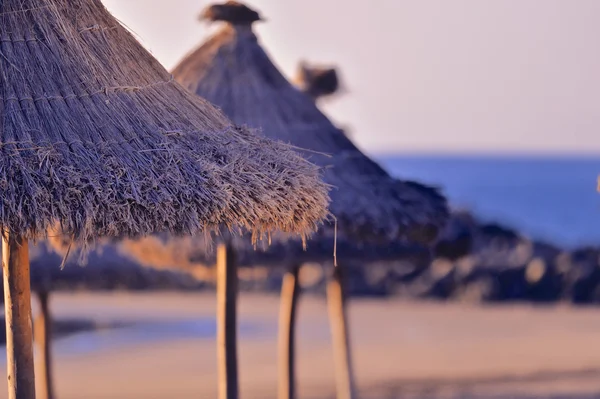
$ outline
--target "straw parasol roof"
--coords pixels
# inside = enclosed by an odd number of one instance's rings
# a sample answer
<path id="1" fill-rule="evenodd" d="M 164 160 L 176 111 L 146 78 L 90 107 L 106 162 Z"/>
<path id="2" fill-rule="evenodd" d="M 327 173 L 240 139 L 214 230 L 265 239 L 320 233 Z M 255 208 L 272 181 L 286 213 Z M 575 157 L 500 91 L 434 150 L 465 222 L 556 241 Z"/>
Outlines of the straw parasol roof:
<path id="1" fill-rule="evenodd" d="M 327 212 L 327 186 L 320 180 L 319 169 L 302 158 L 287 145 L 275 142 L 236 126 L 206 101 L 187 92 L 172 77 L 103 6 L 100 0 L 5 0 L 0 3 L 0 40 L 3 46 L 0 61 L 0 114 L 3 120 L 0 139 L 0 225 L 15 235 L 31 238 L 41 235 L 54 228 L 78 241 L 89 242 L 96 236 L 135 236 L 168 230 L 178 234 L 213 230 L 221 226 L 241 226 L 258 234 L 274 228 L 301 234 L 313 231 Z"/>
<path id="2" fill-rule="evenodd" d="M 200 17 L 208 20 L 226 22 L 218 32 L 185 58 L 173 71 L 174 78 L 192 92 L 204 97 L 219 106 L 234 122 L 260 128 L 265 136 L 287 142 L 297 147 L 310 150 L 305 152 L 312 162 L 325 168 L 324 180 L 332 186 L 330 211 L 337 218 L 339 230 L 347 237 L 387 242 L 411 236 L 413 229 L 430 231 L 429 238 L 434 237 L 447 218 L 446 203 L 442 196 L 427 197 L 411 183 L 396 180 L 376 163 L 362 153 L 317 107 L 311 98 L 296 88 L 282 75 L 261 46 L 252 29 L 252 23 L 261 19 L 258 13 L 237 2 L 230 1 L 224 4 L 209 7 Z"/>

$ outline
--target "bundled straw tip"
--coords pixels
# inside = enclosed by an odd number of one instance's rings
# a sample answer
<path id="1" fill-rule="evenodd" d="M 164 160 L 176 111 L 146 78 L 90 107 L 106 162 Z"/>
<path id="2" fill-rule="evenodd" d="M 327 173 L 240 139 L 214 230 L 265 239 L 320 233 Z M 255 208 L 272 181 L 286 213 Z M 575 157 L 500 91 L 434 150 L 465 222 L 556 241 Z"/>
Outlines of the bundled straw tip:
<path id="1" fill-rule="evenodd" d="M 254 10 L 243 4 L 236 1 L 228 1 L 222 4 L 213 4 L 208 7 L 201 13 L 200 18 L 202 20 L 215 21 L 221 21 L 228 22 L 235 25 L 250 25 L 254 22 L 264 20 L 257 11 Z"/>
<path id="2" fill-rule="evenodd" d="M 340 92 L 340 79 L 336 68 L 332 67 L 316 66 L 310 65 L 305 61 L 300 61 L 297 74 L 297 82 L 304 92 L 315 98 L 334 94 Z"/>

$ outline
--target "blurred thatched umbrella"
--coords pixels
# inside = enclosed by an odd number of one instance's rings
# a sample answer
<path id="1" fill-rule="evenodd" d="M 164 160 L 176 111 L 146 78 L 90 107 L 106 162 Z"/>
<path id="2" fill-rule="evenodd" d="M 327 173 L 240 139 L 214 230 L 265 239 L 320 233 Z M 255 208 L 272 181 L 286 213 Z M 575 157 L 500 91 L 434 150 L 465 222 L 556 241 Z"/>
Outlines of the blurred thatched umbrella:
<path id="1" fill-rule="evenodd" d="M 200 283 L 190 275 L 172 270 L 161 270 L 140 266 L 120 254 L 114 245 L 107 244 L 102 246 L 88 255 L 85 267 L 68 264 L 61 270 L 59 266 L 63 260 L 67 249 L 51 239 L 40 243 L 30 248 L 31 270 L 31 287 L 38 299 L 39 311 L 34 321 L 34 341 L 38 349 L 37 369 L 38 385 L 38 398 L 55 399 L 54 390 L 51 343 L 52 339 L 52 319 L 50 307 L 50 297 L 52 292 L 82 290 L 88 291 L 141 290 L 191 290 L 199 287 Z"/>
<path id="2" fill-rule="evenodd" d="M 52 229 L 85 243 L 99 236 L 137 236 L 162 231 L 183 234 L 214 230 L 221 226 L 240 226 L 259 234 L 275 228 L 302 234 L 310 232 L 326 214 L 327 194 L 316 167 L 306 162 L 288 147 L 254 135 L 232 125 L 226 117 L 205 101 L 194 96 L 178 85 L 164 69 L 105 8 L 99 0 L 5 0 L 0 3 L 0 35 L 2 43 L 0 70 L 2 128 L 0 132 L 0 222 L 3 232 L 3 265 L 5 288 L 9 399 L 35 398 L 31 320 L 28 242 Z"/>
<path id="3" fill-rule="evenodd" d="M 341 237 L 384 244 L 392 243 L 401 238 L 419 238 L 430 242 L 447 216 L 445 200 L 440 196 L 433 198 L 417 194 L 412 185 L 393 179 L 378 165 L 358 150 L 354 144 L 319 111 L 312 98 L 292 86 L 273 64 L 259 43 L 251 25 L 261 19 L 258 13 L 237 2 L 230 2 L 206 8 L 201 17 L 208 20 L 226 22 L 222 29 L 184 59 L 174 70 L 175 79 L 191 91 L 214 103 L 236 122 L 261 129 L 265 136 L 291 143 L 299 148 L 308 149 L 307 153 L 315 163 L 325 168 L 325 180 L 333 186 L 331 210 L 337 219 Z M 351 398 L 354 392 L 346 331 L 344 300 L 341 287 L 341 269 L 336 267 L 328 291 L 335 341 L 338 394 L 339 398 Z M 282 397 L 293 397 L 293 381 L 287 381 Z M 329 232 L 335 227 L 332 222 L 326 226 L 324 231 Z"/>

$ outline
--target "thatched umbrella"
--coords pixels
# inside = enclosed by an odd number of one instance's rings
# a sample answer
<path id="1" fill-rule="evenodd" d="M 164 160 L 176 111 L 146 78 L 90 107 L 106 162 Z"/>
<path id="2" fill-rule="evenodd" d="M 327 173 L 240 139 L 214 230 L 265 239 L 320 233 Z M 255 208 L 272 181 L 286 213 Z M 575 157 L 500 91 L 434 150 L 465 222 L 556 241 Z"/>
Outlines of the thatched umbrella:
<path id="1" fill-rule="evenodd" d="M 3 232 L 3 263 L 7 335 L 7 364 L 10 399 L 30 399 L 35 397 L 32 342 L 28 242 L 52 229 L 77 241 L 87 243 L 99 236 L 137 236 L 162 231 L 184 234 L 214 230 L 222 226 L 239 226 L 260 234 L 275 228 L 302 234 L 310 232 L 326 214 L 327 194 L 317 168 L 302 159 L 287 146 L 261 138 L 231 124 L 226 117 L 205 101 L 189 93 L 175 82 L 168 73 L 105 8 L 99 0 L 5 0 L 0 3 L 0 39 L 2 46 L 0 85 L 2 125 L 0 132 L 0 221 Z"/>
<path id="2" fill-rule="evenodd" d="M 218 106 L 236 122 L 259 128 L 268 137 L 275 138 L 312 151 L 307 153 L 315 163 L 325 168 L 325 180 L 333 186 L 331 210 L 336 217 L 341 236 L 384 244 L 403 238 L 419 238 L 432 239 L 447 216 L 445 200 L 423 202 L 423 195 L 415 195 L 412 185 L 397 181 L 391 177 L 378 165 L 358 150 L 354 144 L 319 111 L 312 98 L 292 86 L 273 64 L 261 46 L 251 26 L 262 18 L 258 13 L 237 2 L 229 2 L 207 8 L 201 17 L 208 20 L 225 22 L 222 29 L 184 59 L 174 70 L 175 79 L 191 91 L 204 97 Z M 328 292 L 335 343 L 338 397 L 349 398 L 354 396 L 343 293 L 341 287 L 341 269 L 336 266 Z M 288 380 L 282 397 L 293 397 L 293 381 Z M 324 229 L 330 231 L 335 228 L 332 222 Z"/>
<path id="3" fill-rule="evenodd" d="M 172 270 L 160 270 L 141 266 L 121 255 L 115 246 L 106 244 L 88 255 L 85 267 L 69 264 L 65 265 L 64 270 L 59 268 L 64 258 L 66 248 L 58 246 L 51 239 L 30 247 L 31 271 L 31 287 L 38 299 L 39 311 L 34 321 L 34 341 L 38 350 L 38 359 L 36 360 L 38 384 L 38 398 L 52 399 L 56 397 L 54 388 L 51 345 L 52 337 L 52 317 L 50 307 L 51 292 L 80 290 L 91 291 L 140 290 L 191 290 L 199 287 L 200 283 L 190 275 Z"/>

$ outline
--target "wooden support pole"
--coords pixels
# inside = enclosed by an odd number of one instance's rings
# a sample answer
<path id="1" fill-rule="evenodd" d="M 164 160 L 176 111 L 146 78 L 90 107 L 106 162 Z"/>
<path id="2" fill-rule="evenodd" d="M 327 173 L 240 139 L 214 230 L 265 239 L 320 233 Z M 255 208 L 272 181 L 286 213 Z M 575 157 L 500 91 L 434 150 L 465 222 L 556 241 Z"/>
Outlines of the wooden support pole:
<path id="1" fill-rule="evenodd" d="M 327 297 L 329 312 L 330 324 L 332 339 L 336 385 L 336 399 L 356 399 L 356 394 L 351 355 L 351 348 L 349 336 L 349 329 L 346 308 L 346 296 L 344 290 L 344 277 L 340 266 L 335 266 L 332 277 L 327 286 Z"/>
<path id="2" fill-rule="evenodd" d="M 300 291 L 299 278 L 300 266 L 293 266 L 284 276 L 282 284 L 280 301 L 279 332 L 278 362 L 279 374 L 278 399 L 295 399 L 296 395 L 295 388 L 295 329 L 298 299 Z"/>
<path id="3" fill-rule="evenodd" d="M 217 351 L 218 373 L 218 399 L 238 399 L 238 387 L 237 346 L 237 308 L 236 304 L 237 300 L 238 281 L 237 268 L 234 249 L 228 244 L 220 243 L 217 248 Z"/>
<path id="4" fill-rule="evenodd" d="M 8 386 L 8 399 L 35 399 L 35 386 L 31 307 L 30 270 L 28 248 L 28 240 L 10 235 L 6 230 L 2 238 L 2 260 L 4 283 L 6 339 Z"/>
<path id="5" fill-rule="evenodd" d="M 51 350 L 52 332 L 51 328 L 52 320 L 49 308 L 49 295 L 47 291 L 41 291 L 37 293 L 40 310 L 38 315 L 35 320 L 34 329 L 34 340 L 38 350 L 37 368 L 39 391 L 41 399 L 54 399 L 54 394 L 52 372 L 52 361 Z"/>

